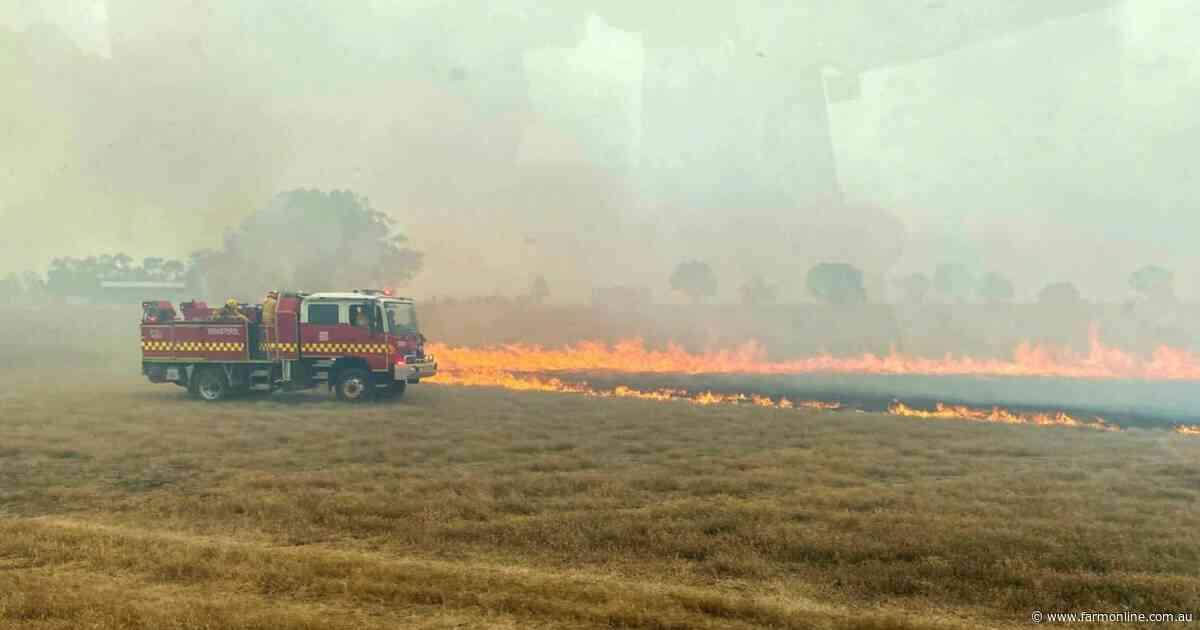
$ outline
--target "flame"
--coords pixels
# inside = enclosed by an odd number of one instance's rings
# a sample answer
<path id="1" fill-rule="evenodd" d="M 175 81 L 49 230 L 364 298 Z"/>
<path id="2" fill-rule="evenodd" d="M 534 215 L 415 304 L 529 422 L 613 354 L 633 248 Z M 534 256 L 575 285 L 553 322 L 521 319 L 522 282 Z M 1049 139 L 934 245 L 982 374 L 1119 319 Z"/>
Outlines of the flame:
<path id="1" fill-rule="evenodd" d="M 1025 342 L 1015 348 L 1011 359 L 990 359 L 948 355 L 941 358 L 912 357 L 893 352 L 885 356 L 870 354 L 846 358 L 825 354 L 793 360 L 770 361 L 762 344 L 752 341 L 731 349 L 692 354 L 675 344 L 668 344 L 665 350 L 648 349 L 641 339 L 624 340 L 610 346 L 601 342 L 587 341 L 557 349 L 519 343 L 488 347 L 464 347 L 430 344 L 429 348 L 437 356 L 444 369 L 483 369 L 519 373 L 570 371 L 599 371 L 697 374 L 704 373 L 785 374 L 832 373 L 1055 377 L 1067 378 L 1200 380 L 1200 358 L 1189 351 L 1161 346 L 1147 359 L 1101 343 L 1097 326 L 1091 326 L 1089 352 L 1080 354 L 1067 349 L 1053 349 Z"/>
<path id="2" fill-rule="evenodd" d="M 1200 380 L 1200 360 L 1188 351 L 1161 346 L 1148 360 L 1101 343 L 1097 327 L 1091 326 L 1088 354 L 1050 349 L 1028 343 L 1019 344 L 1010 360 L 947 356 L 940 359 L 904 356 L 894 352 L 884 357 L 868 354 L 853 358 L 838 358 L 827 354 L 794 360 L 769 361 L 763 346 L 753 341 L 733 349 L 693 354 L 672 343 L 663 350 L 647 349 L 642 339 L 623 340 L 611 346 L 591 340 L 551 350 L 537 345 L 515 344 L 487 347 L 459 347 L 433 343 L 428 348 L 438 357 L 441 371 L 429 381 L 447 385 L 499 387 L 517 391 L 565 392 L 604 398 L 630 398 L 659 401 L 684 401 L 697 405 L 751 405 L 773 409 L 843 410 L 839 401 L 800 400 L 741 393 L 693 392 L 682 389 L 642 389 L 626 386 L 596 388 L 584 381 L 566 380 L 546 373 L 568 374 L 588 371 L 695 374 L 714 373 L 775 374 L 842 373 L 1049 377 L 1103 379 L 1141 379 Z M 985 409 L 940 403 L 932 410 L 917 409 L 895 401 L 886 412 L 897 416 L 1043 426 L 1061 426 L 1120 432 L 1121 428 L 1101 418 L 1076 418 L 1064 412 L 1016 412 L 999 407 Z M 1176 425 L 1175 432 L 1187 435 L 1200 435 L 1200 426 Z"/>
<path id="3" fill-rule="evenodd" d="M 786 398 L 775 399 L 757 394 L 730 394 L 708 391 L 692 393 L 682 389 L 655 389 L 645 390 L 624 386 L 607 389 L 593 388 L 585 382 L 568 382 L 557 378 L 513 373 L 484 368 L 440 373 L 430 382 L 447 385 L 499 387 L 517 391 L 540 391 L 570 393 L 603 398 L 631 398 L 660 401 L 683 401 L 700 406 L 723 405 L 748 405 L 785 410 L 801 409 L 835 411 L 844 408 L 840 402 L 811 400 L 792 401 Z M 892 415 L 907 417 L 1046 426 L 1062 426 L 1116 432 L 1122 430 L 1102 418 L 1078 419 L 1064 412 L 1036 413 L 1015 412 L 999 407 L 984 409 L 938 403 L 934 410 L 916 409 L 898 401 L 890 405 L 887 412 Z M 1181 426 L 1176 427 L 1176 432 L 1200 436 L 1200 427 Z"/>
<path id="4" fill-rule="evenodd" d="M 708 391 L 692 393 L 682 389 L 659 388 L 646 390 L 625 386 L 617 386 L 611 389 L 593 388 L 585 382 L 567 382 L 558 378 L 519 374 L 487 368 L 476 369 L 444 371 L 429 380 L 434 383 L 449 385 L 498 387 L 518 391 L 540 391 L 573 393 L 596 397 L 632 398 L 661 401 L 686 401 L 700 406 L 739 404 L 748 404 L 763 407 L 786 409 L 798 408 L 831 410 L 840 408 L 841 404 L 837 402 L 815 401 L 792 401 L 786 398 L 775 399 L 757 394 L 727 394 Z"/>
<path id="5" fill-rule="evenodd" d="M 937 403 L 935 409 L 931 411 L 915 409 L 897 401 L 889 407 L 888 412 L 894 415 L 922 418 L 945 419 L 962 419 L 983 422 L 1011 424 L 1029 424 L 1043 426 L 1063 426 L 1094 429 L 1105 431 L 1120 431 L 1120 428 L 1098 417 L 1087 420 L 1077 419 L 1064 412 L 1046 413 L 1023 413 L 1015 412 L 999 407 L 994 407 L 989 410 L 973 408 L 961 405 L 947 405 L 943 403 Z"/>

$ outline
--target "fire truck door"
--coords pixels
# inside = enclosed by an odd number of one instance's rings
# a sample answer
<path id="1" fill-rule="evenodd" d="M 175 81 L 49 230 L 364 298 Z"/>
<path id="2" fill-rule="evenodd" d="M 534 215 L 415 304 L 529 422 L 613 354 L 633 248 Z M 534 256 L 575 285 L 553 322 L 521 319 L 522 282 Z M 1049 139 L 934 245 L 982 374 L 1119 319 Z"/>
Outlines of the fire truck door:
<path id="1" fill-rule="evenodd" d="M 387 347 L 382 328 L 376 320 L 376 309 L 373 302 L 348 304 L 346 328 L 342 333 L 349 351 L 348 353 L 365 359 L 372 370 L 384 371 L 388 369 L 387 356 Z"/>
<path id="2" fill-rule="evenodd" d="M 340 355 L 337 345 L 341 341 L 342 329 L 346 328 L 341 313 L 343 305 L 335 302 L 304 303 L 301 318 L 300 330 L 301 354 L 310 357 L 331 357 Z"/>

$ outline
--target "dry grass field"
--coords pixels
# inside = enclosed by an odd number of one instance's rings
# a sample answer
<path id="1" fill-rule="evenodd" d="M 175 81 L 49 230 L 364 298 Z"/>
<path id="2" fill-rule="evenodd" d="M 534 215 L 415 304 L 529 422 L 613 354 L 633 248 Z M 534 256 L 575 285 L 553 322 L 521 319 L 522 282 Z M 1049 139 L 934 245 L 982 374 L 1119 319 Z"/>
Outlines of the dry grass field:
<path id="1" fill-rule="evenodd" d="M 806 628 L 863 629 L 1027 627 L 1031 611 L 1197 611 L 1200 599 L 1200 439 L 1158 431 L 1103 432 L 900 418 L 857 413 L 767 409 L 420 385 L 403 400 L 348 407 L 317 393 L 207 404 L 187 399 L 177 386 L 146 384 L 139 375 L 132 317 L 123 311 L 85 318 L 0 311 L 0 379 L 0 628 L 42 629 L 391 628 Z"/>
<path id="2" fill-rule="evenodd" d="M 1200 606 L 1200 440 L 1161 432 L 1111 433 L 919 420 L 860 414 L 723 407 L 420 385 L 403 401 L 347 407 L 315 394 L 209 404 L 188 400 L 176 386 L 143 384 L 130 365 L 95 368 L 9 370 L 0 400 L 0 626 L 23 628 L 343 628 L 556 627 L 706 628 L 953 628 L 1026 626 L 1031 610 L 1194 610 Z"/>

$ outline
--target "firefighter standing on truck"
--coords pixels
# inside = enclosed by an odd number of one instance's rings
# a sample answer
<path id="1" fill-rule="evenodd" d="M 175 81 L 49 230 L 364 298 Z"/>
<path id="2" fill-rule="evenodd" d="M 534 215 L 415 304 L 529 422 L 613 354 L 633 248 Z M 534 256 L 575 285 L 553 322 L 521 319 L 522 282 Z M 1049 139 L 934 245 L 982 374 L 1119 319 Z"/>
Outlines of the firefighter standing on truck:
<path id="1" fill-rule="evenodd" d="M 227 301 L 223 307 L 214 314 L 213 320 L 240 320 L 248 323 L 249 319 L 240 312 L 237 300 L 232 298 Z"/>
<path id="2" fill-rule="evenodd" d="M 278 292 L 273 290 L 268 292 L 263 302 L 262 311 L 262 322 L 265 326 L 274 327 L 276 320 L 276 314 L 278 303 Z"/>

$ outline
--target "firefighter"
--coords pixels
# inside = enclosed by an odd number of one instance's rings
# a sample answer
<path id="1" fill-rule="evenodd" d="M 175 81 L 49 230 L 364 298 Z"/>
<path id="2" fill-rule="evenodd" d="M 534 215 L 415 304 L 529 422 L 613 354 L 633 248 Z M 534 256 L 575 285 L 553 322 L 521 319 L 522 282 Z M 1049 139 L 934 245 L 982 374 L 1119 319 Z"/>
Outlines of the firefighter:
<path id="1" fill-rule="evenodd" d="M 369 321 L 367 316 L 365 307 L 360 307 L 355 316 L 354 325 L 358 327 L 365 328 L 369 328 Z"/>
<path id="2" fill-rule="evenodd" d="M 276 320 L 276 314 L 278 303 L 278 292 L 273 290 L 268 292 L 263 302 L 262 311 L 262 323 L 269 327 L 274 327 Z"/>
<path id="3" fill-rule="evenodd" d="M 213 319 L 218 320 L 240 319 L 242 321 L 248 323 L 248 318 L 240 312 L 237 300 L 232 298 L 227 301 L 223 307 L 214 314 Z"/>

